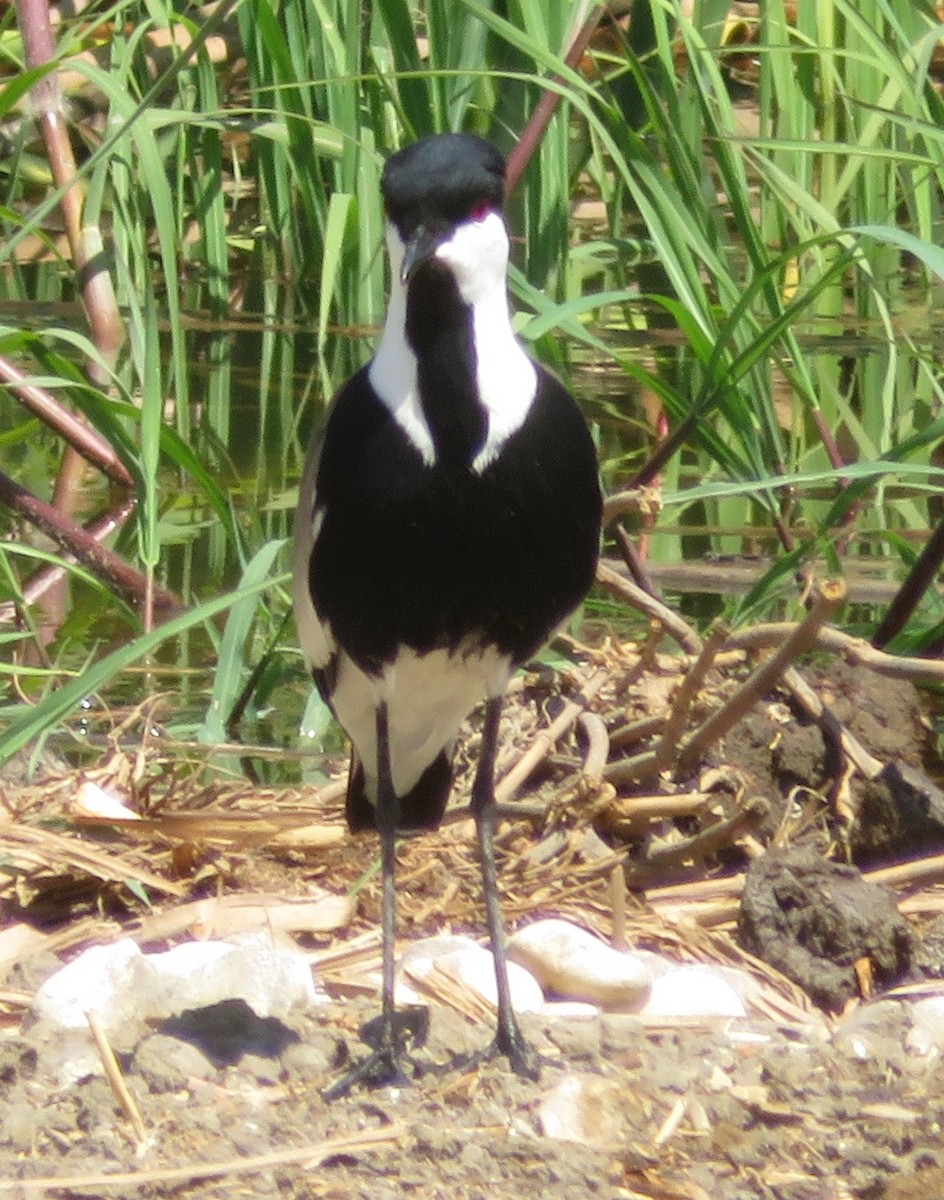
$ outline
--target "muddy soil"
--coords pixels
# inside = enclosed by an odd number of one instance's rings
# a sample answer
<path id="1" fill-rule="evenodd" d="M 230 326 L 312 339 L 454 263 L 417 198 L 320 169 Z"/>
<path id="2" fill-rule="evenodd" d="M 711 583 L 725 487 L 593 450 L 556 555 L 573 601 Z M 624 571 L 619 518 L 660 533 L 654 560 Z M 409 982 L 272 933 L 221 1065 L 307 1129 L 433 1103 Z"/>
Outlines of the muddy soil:
<path id="1" fill-rule="evenodd" d="M 909 1042 L 910 1010 L 904 998 L 855 1002 L 842 1021 L 811 1006 L 806 1020 L 756 1014 L 744 1019 L 674 1020 L 657 1027 L 623 1014 L 568 1021 L 526 1019 L 523 1023 L 543 1062 L 539 1081 L 517 1079 L 500 1059 L 465 1068 L 456 1057 L 488 1045 L 490 1030 L 445 1007 L 433 1007 L 428 1041 L 414 1053 L 419 1067 L 409 1086 L 358 1092 L 328 1104 L 320 1094 L 350 1059 L 363 1053 L 358 1025 L 376 1011 L 376 999 L 337 990 L 331 1001 L 282 1028 L 278 1037 L 224 1054 L 188 1039 L 185 1030 L 154 1030 L 119 1061 L 141 1115 L 139 1137 L 103 1076 L 57 1087 L 38 1069 L 35 1035 L 28 1022 L 9 1022 L 0 1035 L 0 1196 L 326 1197 L 518 1200 L 539 1193 L 547 1200 L 589 1196 L 687 1200 L 940 1200 L 944 1193 L 944 1071 L 939 1053 L 918 1054 Z M 800 787 L 820 796 L 831 753 L 818 729 L 759 711 L 713 757 L 733 764 L 770 806 L 772 827 L 782 830 Z M 481 932 L 474 916 L 479 904 L 471 840 L 458 842 L 453 829 L 404 845 L 401 932 L 407 939 L 443 930 Z M 229 855 L 214 887 L 300 894 L 315 881 L 342 892 L 370 866 L 374 847 L 359 839 L 312 860 L 263 848 Z M 836 694 L 875 755 L 918 767 L 923 749 L 919 707 L 912 690 L 885 686 L 877 704 L 872 677 L 859 692 L 842 672 Z M 580 883 L 563 871 L 528 898 L 536 915 L 566 914 L 597 928 L 605 924 L 606 879 Z M 538 834 L 524 825 L 503 840 L 502 885 L 510 924 L 521 920 L 524 879 L 516 865 Z M 916 963 L 941 974 L 933 924 L 911 914 Z M 374 927 L 378 888 L 374 879 L 363 888 L 354 934 Z M 8 977 L 3 986 L 28 993 L 55 964 L 47 960 Z M 629 937 L 651 942 L 653 925 L 643 894 L 628 920 Z M 804 822 L 808 844 L 823 845 L 824 817 Z M 716 945 L 737 938 L 734 921 L 710 934 Z M 730 848 L 711 869 L 743 868 Z M 4 900 L 7 920 L 24 920 L 10 893 Z M 672 939 L 684 950 L 685 929 L 674 929 Z"/>
<path id="2" fill-rule="evenodd" d="M 407 1087 L 362 1093 L 326 1104 L 320 1094 L 350 1036 L 352 1008 L 332 1006 L 322 1019 L 297 1024 L 297 1039 L 277 1060 L 248 1055 L 231 1067 L 216 1068 L 199 1052 L 154 1034 L 128 1061 L 126 1078 L 140 1108 L 148 1140 L 136 1153 L 128 1123 L 104 1080 L 96 1077 L 57 1093 L 34 1078 L 29 1035 L 0 1042 L 0 1072 L 6 1098 L 0 1125 L 1 1177 L 60 1176 L 53 1194 L 231 1197 L 430 1197 L 516 1197 L 539 1190 L 547 1198 L 584 1196 L 737 1199 L 754 1196 L 814 1200 L 852 1196 L 939 1200 L 944 1182 L 944 1076 L 939 1063 L 916 1058 L 903 1047 L 904 1023 L 889 1009 L 869 1043 L 879 1049 L 862 1060 L 855 1038 L 837 1043 L 747 1020 L 709 1028 L 646 1029 L 634 1018 L 611 1016 L 563 1027 L 526 1024 L 545 1062 L 538 1082 L 520 1081 L 498 1061 L 468 1071 L 428 1072 Z M 484 1046 L 488 1031 L 469 1028 L 449 1010 L 436 1010 L 422 1061 L 447 1064 L 456 1046 Z M 545 1107 L 563 1079 L 584 1089 L 577 1124 L 589 1145 L 545 1135 Z M 368 1134 L 376 1134 L 374 1145 L 324 1146 L 334 1140 Z M 249 1163 L 249 1157 L 271 1155 L 273 1161 Z"/>

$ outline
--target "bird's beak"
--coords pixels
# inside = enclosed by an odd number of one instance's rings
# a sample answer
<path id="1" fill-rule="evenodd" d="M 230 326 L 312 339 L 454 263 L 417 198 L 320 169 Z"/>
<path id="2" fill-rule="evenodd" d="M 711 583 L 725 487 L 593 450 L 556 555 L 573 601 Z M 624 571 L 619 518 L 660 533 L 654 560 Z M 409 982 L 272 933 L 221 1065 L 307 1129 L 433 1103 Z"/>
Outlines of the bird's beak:
<path id="1" fill-rule="evenodd" d="M 400 280 L 402 284 L 406 285 L 417 268 L 432 258 L 438 245 L 442 241 L 443 233 L 442 229 L 431 228 L 424 224 L 419 224 L 411 235 L 405 246 L 400 272 Z"/>

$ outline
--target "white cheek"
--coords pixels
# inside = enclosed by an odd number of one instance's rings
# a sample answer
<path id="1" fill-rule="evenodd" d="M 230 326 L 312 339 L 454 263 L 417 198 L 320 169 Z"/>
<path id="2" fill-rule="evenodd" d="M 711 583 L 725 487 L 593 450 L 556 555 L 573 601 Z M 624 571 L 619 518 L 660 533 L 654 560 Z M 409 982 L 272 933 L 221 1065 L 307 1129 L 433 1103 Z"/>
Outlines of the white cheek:
<path id="1" fill-rule="evenodd" d="M 509 239 L 503 218 L 496 212 L 491 212 L 483 220 L 466 222 L 457 228 L 451 238 L 441 243 L 435 251 L 436 257 L 449 266 L 456 280 L 462 299 L 473 307 L 497 288 L 504 292 L 509 253 Z"/>

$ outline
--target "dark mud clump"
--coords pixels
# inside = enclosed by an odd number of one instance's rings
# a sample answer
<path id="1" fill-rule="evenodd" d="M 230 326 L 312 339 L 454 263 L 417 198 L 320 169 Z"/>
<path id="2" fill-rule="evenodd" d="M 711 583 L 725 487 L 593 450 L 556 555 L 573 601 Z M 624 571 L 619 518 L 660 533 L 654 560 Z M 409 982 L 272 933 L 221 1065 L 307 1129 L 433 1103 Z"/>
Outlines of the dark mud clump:
<path id="1" fill-rule="evenodd" d="M 743 947 L 782 971 L 823 1007 L 836 1011 L 873 984 L 889 986 L 908 974 L 911 968 L 913 935 L 909 924 L 899 913 L 891 894 L 876 884 L 865 881 L 855 867 L 829 861 L 812 848 L 800 847 L 770 850 L 750 865 L 742 898 L 738 934 Z"/>

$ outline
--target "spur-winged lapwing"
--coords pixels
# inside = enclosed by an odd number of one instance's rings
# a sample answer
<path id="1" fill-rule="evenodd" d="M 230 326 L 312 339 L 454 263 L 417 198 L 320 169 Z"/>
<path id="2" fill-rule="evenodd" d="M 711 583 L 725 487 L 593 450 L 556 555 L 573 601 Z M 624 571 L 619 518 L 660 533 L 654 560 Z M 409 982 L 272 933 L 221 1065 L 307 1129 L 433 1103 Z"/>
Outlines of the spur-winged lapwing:
<path id="1" fill-rule="evenodd" d="M 477 827 L 488 928 L 495 962 L 498 1002 L 496 1050 L 506 1055 L 518 1073 L 534 1075 L 534 1059 L 510 1005 L 493 844 L 493 781 L 502 698 L 508 680 L 580 603 L 593 579 L 600 533 L 601 499 L 595 453 L 588 428 L 573 398 L 557 379 L 525 353 L 512 330 L 506 290 L 509 240 L 503 213 L 505 163 L 498 149 L 476 136 L 449 134 L 424 138 L 390 157 L 381 176 L 392 279 L 388 312 L 376 355 L 339 390 L 312 442 L 300 491 L 295 533 L 294 598 L 300 639 L 317 685 L 353 744 L 346 810 L 350 829 L 377 829 L 382 847 L 383 1000 L 372 1055 L 328 1091 L 337 1096 L 359 1080 L 378 1083 L 403 1079 L 394 1001 L 395 839 L 401 833 L 437 828 L 443 816 L 452 781 L 451 750 L 461 721 L 484 699 L 484 729 L 470 803 Z"/>

